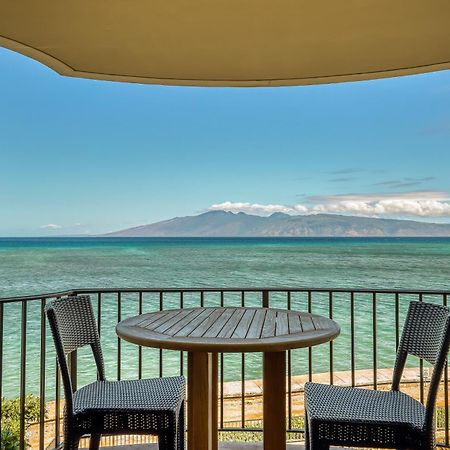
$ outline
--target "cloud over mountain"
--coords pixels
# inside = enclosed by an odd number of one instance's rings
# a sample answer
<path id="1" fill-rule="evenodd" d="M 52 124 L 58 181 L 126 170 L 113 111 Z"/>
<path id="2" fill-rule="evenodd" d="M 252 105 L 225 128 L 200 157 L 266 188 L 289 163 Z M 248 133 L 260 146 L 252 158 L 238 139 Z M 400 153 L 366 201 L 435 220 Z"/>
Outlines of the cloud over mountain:
<path id="1" fill-rule="evenodd" d="M 234 202 L 228 201 L 211 205 L 208 210 L 222 210 L 236 213 L 241 212 L 266 216 L 276 212 L 280 212 L 293 215 L 325 213 L 344 214 L 349 214 L 373 217 L 410 217 L 433 218 L 450 218 L 450 194 L 446 192 L 431 191 L 378 194 L 353 194 L 307 197 L 304 204 L 283 205 L 279 204 L 262 204 L 246 202 Z"/>

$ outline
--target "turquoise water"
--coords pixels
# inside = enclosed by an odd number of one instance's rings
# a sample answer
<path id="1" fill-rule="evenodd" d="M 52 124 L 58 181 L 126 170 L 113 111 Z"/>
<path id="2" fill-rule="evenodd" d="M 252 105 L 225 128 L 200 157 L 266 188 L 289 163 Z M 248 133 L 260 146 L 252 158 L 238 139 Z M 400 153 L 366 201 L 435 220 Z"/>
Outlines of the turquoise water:
<path id="1" fill-rule="evenodd" d="M 0 238 L 0 297 L 34 294 L 75 288 L 122 287 L 147 287 L 156 288 L 179 287 L 331 287 L 450 290 L 450 238 L 189 238 L 32 238 L 24 239 Z M 20 360 L 20 305 L 7 304 L 4 313 L 3 394 L 10 397 L 18 395 Z M 376 309 L 378 346 L 377 357 L 379 367 L 392 367 L 395 349 L 394 317 L 394 299 L 392 295 L 379 295 Z M 372 296 L 360 294 L 356 299 L 356 368 L 371 368 L 373 356 Z M 333 301 L 333 316 L 342 326 L 342 334 L 334 343 L 334 370 L 350 370 L 350 298 L 348 294 L 336 294 Z M 102 337 L 108 376 L 114 378 L 117 372 L 117 340 L 114 330 L 118 312 L 116 295 L 104 295 L 102 313 Z M 38 301 L 28 306 L 27 323 L 27 385 L 30 392 L 38 393 L 40 318 Z M 122 343 L 122 377 L 135 377 L 137 373 L 137 348 L 130 344 Z M 324 345 L 313 349 L 313 369 L 318 372 L 329 371 L 329 345 Z M 159 350 L 144 349 L 144 376 L 157 376 L 159 372 Z M 240 379 L 240 355 L 226 355 L 223 375 L 227 381 Z M 87 352 L 81 351 L 79 363 L 79 382 L 84 383 L 93 380 L 95 373 Z M 54 353 L 49 350 L 46 360 L 47 398 L 54 396 L 55 367 Z M 180 369 L 179 354 L 163 351 L 163 375 L 178 373 Z M 138 313 L 138 297 L 134 293 L 122 296 L 122 318 Z M 246 355 L 247 366 L 245 377 L 251 379 L 261 377 L 261 356 Z M 308 369 L 305 350 L 298 350 L 293 353 L 293 373 L 306 373 Z M 313 297 L 313 312 L 328 314 L 328 295 L 316 293 Z M 144 297 L 144 311 L 159 309 L 159 296 L 147 293 Z M 308 307 L 305 293 L 292 294 L 292 308 L 302 310 Z M 286 294 L 276 293 L 271 296 L 271 306 L 287 307 Z M 167 294 L 164 299 L 164 307 L 178 307 L 180 296 Z M 198 306 L 199 294 L 185 294 L 184 306 Z M 218 305 L 220 300 L 219 294 L 207 294 L 205 298 L 205 305 Z M 226 305 L 240 305 L 240 295 L 225 294 Z M 260 304 L 260 295 L 248 294 L 245 301 L 250 305 Z M 401 302 L 402 319 L 408 303 L 415 296 L 403 296 Z M 428 297 L 430 301 L 442 301 L 442 298 Z M 48 336 L 48 349 L 52 348 Z"/>

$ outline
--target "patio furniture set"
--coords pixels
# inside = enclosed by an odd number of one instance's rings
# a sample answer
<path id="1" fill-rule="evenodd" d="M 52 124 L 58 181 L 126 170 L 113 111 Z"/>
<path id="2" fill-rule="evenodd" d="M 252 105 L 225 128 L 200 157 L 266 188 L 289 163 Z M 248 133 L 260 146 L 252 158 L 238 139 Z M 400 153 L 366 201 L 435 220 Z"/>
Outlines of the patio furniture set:
<path id="1" fill-rule="evenodd" d="M 269 308 L 207 308 L 203 307 L 162 311 L 131 317 L 118 324 L 116 330 L 119 337 L 139 346 L 188 351 L 188 450 L 214 450 L 218 449 L 217 426 L 217 354 L 227 352 L 263 352 L 264 450 L 280 450 L 286 448 L 286 351 L 295 348 L 311 347 L 334 339 L 340 332 L 338 324 L 331 319 L 307 313 Z M 328 449 L 330 445 L 381 448 L 434 448 L 434 414 L 437 392 L 446 362 L 450 339 L 450 308 L 421 301 L 412 301 L 409 308 L 398 350 L 391 391 L 383 391 L 310 383 L 305 384 L 305 449 Z M 90 450 L 98 450 L 101 435 L 122 434 L 150 434 L 158 436 L 159 450 L 180 450 L 185 448 L 185 377 L 166 377 L 151 379 L 106 381 L 100 340 L 89 296 L 72 296 L 50 302 L 46 308 L 62 378 L 65 397 L 64 428 L 64 450 L 76 450 L 83 435 L 90 435 Z M 399 391 L 402 373 L 408 355 L 419 357 L 433 366 L 426 405 Z M 97 368 L 99 380 L 73 391 L 67 360 L 68 354 L 86 345 L 91 346 Z"/>

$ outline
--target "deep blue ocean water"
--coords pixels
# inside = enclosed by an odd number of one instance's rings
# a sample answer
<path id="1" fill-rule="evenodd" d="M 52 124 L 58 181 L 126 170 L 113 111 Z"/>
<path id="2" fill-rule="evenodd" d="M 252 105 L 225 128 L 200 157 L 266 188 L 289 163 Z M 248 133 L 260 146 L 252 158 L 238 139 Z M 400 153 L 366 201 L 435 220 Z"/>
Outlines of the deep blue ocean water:
<path id="1" fill-rule="evenodd" d="M 77 288 L 128 287 L 166 288 L 171 287 L 332 287 L 450 290 L 450 238 L 16 238 L 0 238 L 0 297 L 27 295 Z M 3 393 L 10 398 L 18 394 L 20 359 L 20 305 L 8 304 L 4 308 Z M 377 306 L 378 367 L 392 367 L 395 349 L 393 296 L 380 296 Z M 356 368 L 372 367 L 372 299 L 370 295 L 359 295 L 356 300 Z M 29 303 L 27 318 L 27 384 L 30 392 L 38 393 L 40 320 L 39 315 L 40 303 Z M 114 329 L 117 318 L 117 303 L 115 295 L 105 295 L 103 299 L 102 337 L 108 376 L 115 378 L 117 370 L 117 340 Z M 335 295 L 333 316 L 342 325 L 342 334 L 335 342 L 334 370 L 350 370 L 349 351 L 349 296 L 344 294 Z M 137 373 L 137 348 L 130 344 L 122 343 L 122 377 L 135 377 Z M 316 372 L 329 371 L 329 345 L 313 349 L 313 367 Z M 159 368 L 157 350 L 144 349 L 144 376 L 158 376 Z M 79 379 L 82 384 L 93 379 L 94 370 L 84 349 L 79 356 Z M 240 355 L 226 355 L 225 360 L 225 380 L 240 378 Z M 163 351 L 163 375 L 178 373 L 180 365 L 177 353 Z M 260 355 L 247 355 L 246 379 L 261 377 Z M 122 317 L 137 314 L 137 296 L 132 293 L 122 296 Z M 52 397 L 55 375 L 53 352 L 49 351 L 46 360 L 48 398 Z M 305 351 L 298 350 L 293 353 L 293 373 L 307 373 Z M 328 314 L 328 296 L 316 294 L 313 303 L 313 312 Z M 144 311 L 156 310 L 159 306 L 158 296 L 149 294 L 144 297 Z M 305 294 L 292 295 L 292 308 L 303 310 L 308 306 Z M 275 293 L 270 301 L 273 306 L 286 307 L 286 295 Z M 180 299 L 175 295 L 166 295 L 164 307 L 177 307 Z M 199 296 L 186 294 L 184 301 L 186 306 L 198 306 Z M 229 294 L 224 298 L 227 305 L 239 305 L 241 296 Z M 217 293 L 205 296 L 205 304 L 217 305 L 219 300 Z M 248 304 L 259 304 L 260 296 L 248 294 Z M 401 303 L 402 318 L 411 296 L 405 296 Z M 442 301 L 431 296 L 430 301 Z M 52 348 L 48 335 L 48 349 Z"/>

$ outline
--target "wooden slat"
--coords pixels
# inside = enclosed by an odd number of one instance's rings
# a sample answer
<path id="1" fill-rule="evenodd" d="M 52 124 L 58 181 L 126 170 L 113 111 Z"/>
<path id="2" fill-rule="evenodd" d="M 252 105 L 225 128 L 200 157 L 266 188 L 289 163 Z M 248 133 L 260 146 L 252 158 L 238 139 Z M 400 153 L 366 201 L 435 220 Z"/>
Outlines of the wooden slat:
<path id="1" fill-rule="evenodd" d="M 234 309 L 229 308 L 225 308 L 224 310 L 223 308 L 223 313 L 208 330 L 204 333 L 203 337 L 208 338 L 216 338 L 233 314 L 234 313 Z"/>
<path id="2" fill-rule="evenodd" d="M 184 317 L 178 322 L 173 325 L 164 333 L 170 336 L 173 336 L 185 326 L 197 317 L 201 312 L 201 310 L 195 309 L 190 311 L 190 312 L 191 313 Z"/>
<path id="3" fill-rule="evenodd" d="M 261 337 L 263 338 L 268 337 L 272 337 L 275 335 L 276 317 L 276 311 L 268 309 L 266 314 L 262 332 Z"/>
<path id="4" fill-rule="evenodd" d="M 279 311 L 277 312 L 276 323 L 276 328 L 275 335 L 278 336 L 283 336 L 288 334 L 289 333 L 288 320 L 288 316 L 287 311 Z"/>
<path id="5" fill-rule="evenodd" d="M 301 333 L 302 332 L 302 328 L 299 314 L 289 312 L 288 314 L 289 334 Z"/>
<path id="6" fill-rule="evenodd" d="M 200 314 L 182 328 L 176 333 L 175 332 L 174 336 L 187 336 L 208 317 L 211 315 L 214 310 L 213 308 L 207 308 L 201 310 Z"/>
<path id="7" fill-rule="evenodd" d="M 142 320 L 136 322 L 136 326 L 142 327 L 146 327 L 168 313 L 168 311 L 163 311 L 159 312 L 142 315 Z"/>
<path id="8" fill-rule="evenodd" d="M 232 333 L 232 338 L 245 338 L 249 329 L 249 327 L 252 321 L 256 311 L 255 309 L 246 309 L 244 314 L 241 319 L 233 334 Z"/>
<path id="9" fill-rule="evenodd" d="M 288 317 L 287 312 L 283 312 L 279 311 L 277 312 L 276 323 L 276 336 L 283 336 L 288 334 L 289 333 L 288 322 Z"/>
<path id="10" fill-rule="evenodd" d="M 163 324 L 167 321 L 169 320 L 178 313 L 178 310 L 169 310 L 165 315 L 160 317 L 156 320 L 150 324 L 143 327 L 151 329 L 153 330 Z"/>
<path id="11" fill-rule="evenodd" d="M 249 329 L 246 337 L 249 338 L 260 338 L 262 331 L 262 326 L 263 328 L 266 313 L 267 309 L 258 309 L 255 314 L 252 322 Z"/>
<path id="12" fill-rule="evenodd" d="M 179 322 L 185 317 L 189 315 L 192 311 L 193 310 L 181 310 L 178 314 L 174 315 L 168 320 L 154 329 L 155 332 L 171 334 L 169 330 L 172 326 Z"/>
<path id="13" fill-rule="evenodd" d="M 305 315 L 301 317 L 301 323 L 303 331 L 304 332 L 316 330 L 313 322 L 310 316 Z"/>
<path id="14" fill-rule="evenodd" d="M 240 320 L 244 314 L 245 310 L 241 308 L 237 308 L 233 313 L 232 317 L 231 317 L 223 328 L 219 333 L 217 337 L 226 338 L 227 338 L 231 337 Z"/>
<path id="15" fill-rule="evenodd" d="M 316 330 L 326 329 L 329 323 L 329 319 L 328 319 L 324 317 L 320 317 L 314 316 L 316 317 L 312 317 L 312 320 Z"/>
<path id="16" fill-rule="evenodd" d="M 200 337 L 204 335 L 204 334 L 213 324 L 224 312 L 225 310 L 221 308 L 216 308 L 209 317 L 205 320 L 195 329 L 189 334 L 189 336 L 194 337 Z"/>

